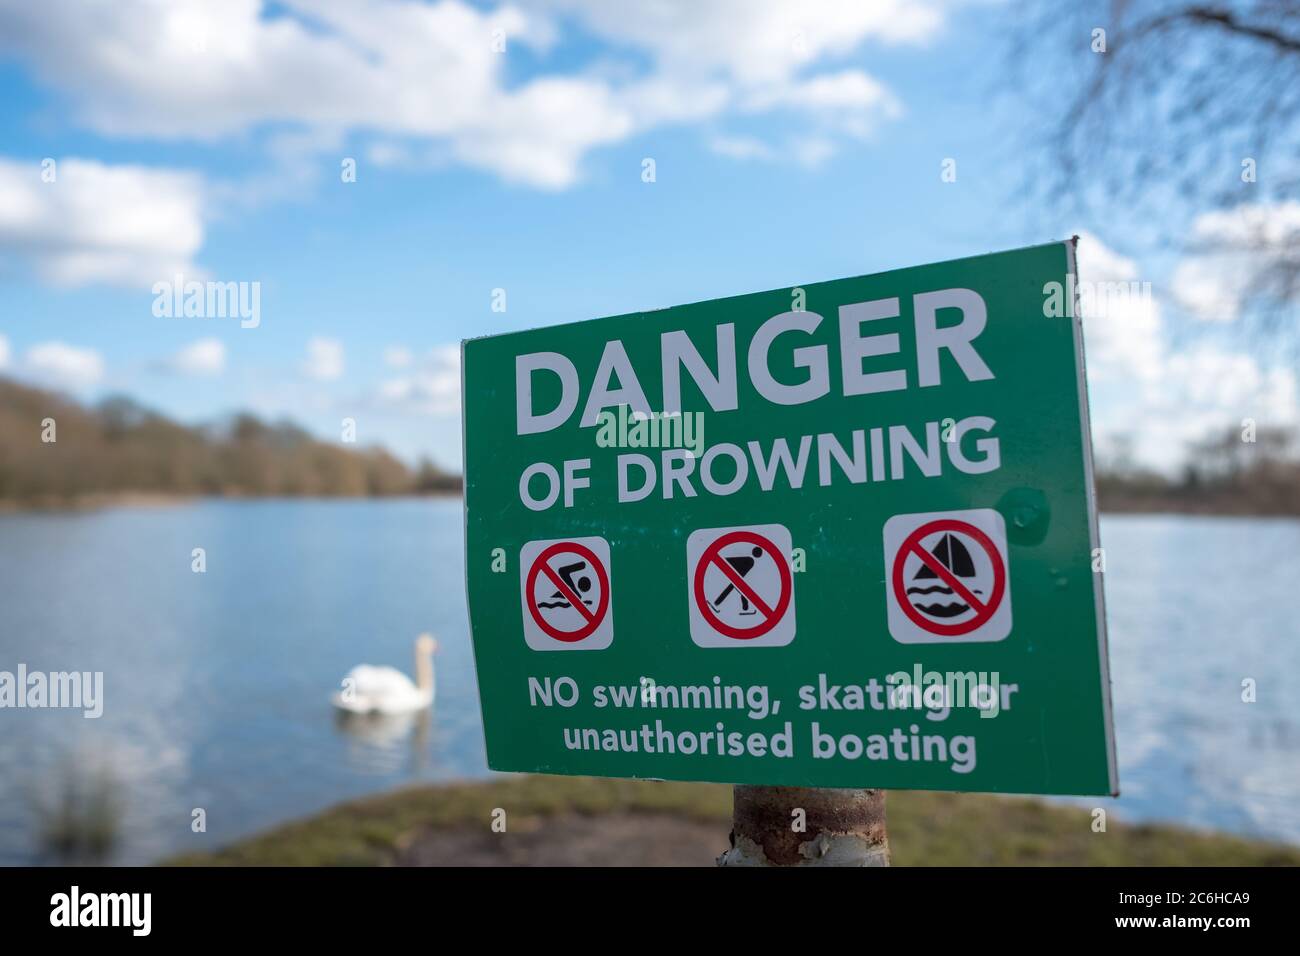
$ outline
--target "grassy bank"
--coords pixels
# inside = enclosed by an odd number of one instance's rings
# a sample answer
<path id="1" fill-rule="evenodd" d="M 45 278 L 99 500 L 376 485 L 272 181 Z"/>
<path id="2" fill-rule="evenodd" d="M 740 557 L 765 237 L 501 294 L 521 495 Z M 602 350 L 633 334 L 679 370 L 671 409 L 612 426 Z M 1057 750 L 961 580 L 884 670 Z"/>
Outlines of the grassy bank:
<path id="1" fill-rule="evenodd" d="M 409 789 L 342 805 L 214 852 L 183 855 L 163 863 L 186 865 L 384 865 L 456 863 L 611 863 L 617 846 L 619 862 L 707 864 L 727 846 L 732 792 L 727 786 L 539 776 L 504 776 L 485 782 Z M 1300 865 L 1300 849 L 1166 826 L 1128 825 L 1111 820 L 1105 833 L 1092 832 L 1090 810 L 1057 806 L 1034 800 L 967 794 L 891 792 L 888 798 L 888 824 L 894 865 Z M 507 833 L 492 833 L 490 821 L 497 807 L 506 812 Z"/>

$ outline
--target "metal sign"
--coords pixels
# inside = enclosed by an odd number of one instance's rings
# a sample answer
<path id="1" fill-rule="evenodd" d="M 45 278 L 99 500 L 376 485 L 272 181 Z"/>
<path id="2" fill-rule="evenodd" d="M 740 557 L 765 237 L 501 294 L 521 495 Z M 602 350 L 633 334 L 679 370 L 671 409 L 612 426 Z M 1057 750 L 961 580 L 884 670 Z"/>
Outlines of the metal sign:
<path id="1" fill-rule="evenodd" d="M 489 762 L 494 769 L 787 785 L 1095 794 L 1117 792 L 1080 327 L 1072 306 L 1075 246 L 1071 242 L 469 341 L 463 344 L 467 588 Z"/>

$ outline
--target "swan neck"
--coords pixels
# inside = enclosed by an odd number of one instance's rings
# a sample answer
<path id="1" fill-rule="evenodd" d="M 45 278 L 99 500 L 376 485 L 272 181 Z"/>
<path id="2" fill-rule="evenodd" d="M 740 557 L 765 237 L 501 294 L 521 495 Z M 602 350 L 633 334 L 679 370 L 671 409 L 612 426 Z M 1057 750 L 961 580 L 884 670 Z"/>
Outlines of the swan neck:
<path id="1" fill-rule="evenodd" d="M 434 669 L 432 653 L 416 650 L 416 683 L 419 690 L 427 692 L 433 689 L 434 683 Z"/>

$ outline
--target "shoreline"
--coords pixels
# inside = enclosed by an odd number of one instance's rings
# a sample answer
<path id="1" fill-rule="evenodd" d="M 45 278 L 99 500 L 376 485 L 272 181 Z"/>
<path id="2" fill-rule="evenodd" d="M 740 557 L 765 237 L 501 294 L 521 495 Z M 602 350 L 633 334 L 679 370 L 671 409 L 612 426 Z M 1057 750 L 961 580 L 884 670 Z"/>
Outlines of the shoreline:
<path id="1" fill-rule="evenodd" d="M 490 780 L 416 786 L 344 803 L 236 841 L 212 851 L 173 855 L 157 865 L 318 866 L 558 865 L 710 866 L 729 843 L 733 793 L 730 785 L 537 775 L 500 774 Z M 1128 823 L 1112 818 L 1103 833 L 1093 831 L 1093 810 L 1023 797 L 951 792 L 889 791 L 887 801 L 889 841 L 894 865 L 1003 866 L 1300 866 L 1300 847 L 1165 824 Z"/>
<path id="2" fill-rule="evenodd" d="M 302 501 L 325 502 L 387 501 L 462 498 L 461 492 L 445 491 L 388 495 L 249 495 L 237 494 L 197 495 L 125 492 L 84 495 L 73 499 L 51 498 L 26 500 L 0 499 L 0 514 L 74 514 L 115 509 L 170 508 L 210 502 L 293 502 Z"/>
<path id="3" fill-rule="evenodd" d="M 35 514 L 75 514 L 116 509 L 171 508 L 209 502 L 296 502 L 300 501 L 323 502 L 388 501 L 463 499 L 462 491 L 441 491 L 388 495 L 310 495 L 180 494 L 141 492 L 99 493 L 80 496 L 71 500 L 60 498 L 25 499 L 0 499 L 0 515 Z M 1300 519 L 1300 513 L 1284 511 L 1218 507 L 1215 503 L 1163 499 L 1151 500 L 1129 498 L 1099 506 L 1101 515 L 1171 515 L 1198 517 Z"/>

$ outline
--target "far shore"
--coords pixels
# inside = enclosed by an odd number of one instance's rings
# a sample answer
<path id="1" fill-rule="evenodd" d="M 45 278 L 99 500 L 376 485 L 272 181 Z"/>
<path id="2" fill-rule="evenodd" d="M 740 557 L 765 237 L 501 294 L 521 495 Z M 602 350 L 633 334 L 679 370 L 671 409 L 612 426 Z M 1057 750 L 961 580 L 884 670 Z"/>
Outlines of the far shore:
<path id="1" fill-rule="evenodd" d="M 1111 495 L 1101 499 L 1100 510 L 1101 514 L 1174 514 L 1187 516 L 1214 517 L 1300 518 L 1300 512 L 1279 508 L 1259 507 L 1247 498 L 1236 499 L 1190 498 L 1179 496 L 1135 496 Z"/>
<path id="2" fill-rule="evenodd" d="M 210 495 L 194 495 L 148 492 L 97 493 L 68 498 L 52 496 L 32 499 L 0 499 L 0 514 L 31 513 L 70 513 L 114 509 L 144 509 L 180 507 L 201 502 L 224 501 L 306 501 L 329 502 L 362 501 L 407 501 L 411 500 L 461 498 L 460 490 L 438 490 L 418 493 L 387 495 L 252 495 L 237 493 Z M 1101 502 L 1100 513 L 1110 515 L 1175 515 L 1204 517 L 1300 518 L 1295 512 L 1251 508 L 1249 500 L 1229 501 L 1180 497 L 1133 496 L 1116 495 Z"/>
<path id="3" fill-rule="evenodd" d="M 136 509 L 181 507 L 203 502 L 235 502 L 298 501 L 336 502 L 357 501 L 389 501 L 460 498 L 459 491 L 434 491 L 425 493 L 393 495 L 247 495 L 240 494 L 192 495 L 146 492 L 99 493 L 68 498 L 56 497 L 29 499 L 0 499 L 0 514 L 27 513 L 62 513 L 117 509 Z"/>

